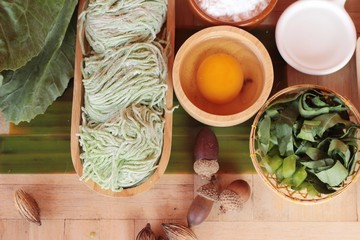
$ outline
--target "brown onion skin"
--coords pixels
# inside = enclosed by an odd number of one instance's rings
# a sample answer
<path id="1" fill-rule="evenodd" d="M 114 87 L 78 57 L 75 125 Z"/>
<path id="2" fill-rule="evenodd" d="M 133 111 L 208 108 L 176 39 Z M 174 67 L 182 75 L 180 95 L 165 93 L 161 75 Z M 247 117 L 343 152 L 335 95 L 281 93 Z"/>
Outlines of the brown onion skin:
<path id="1" fill-rule="evenodd" d="M 188 210 L 187 217 L 187 219 L 188 227 L 192 227 L 200 224 L 206 220 L 210 213 L 212 209 L 213 205 L 214 202 L 199 195 L 197 195 L 194 199 L 190 206 Z"/>
<path id="2" fill-rule="evenodd" d="M 197 135 L 194 150 L 194 154 L 195 160 L 214 160 L 218 159 L 219 151 L 219 147 L 217 138 L 213 131 L 209 128 L 207 127 L 203 127 Z"/>

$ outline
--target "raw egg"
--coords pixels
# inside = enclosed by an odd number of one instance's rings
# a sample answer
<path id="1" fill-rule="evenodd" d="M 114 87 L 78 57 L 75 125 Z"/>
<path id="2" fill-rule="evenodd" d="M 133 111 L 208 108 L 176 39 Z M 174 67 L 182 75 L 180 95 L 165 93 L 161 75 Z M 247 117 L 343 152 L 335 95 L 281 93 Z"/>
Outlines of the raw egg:
<path id="1" fill-rule="evenodd" d="M 213 103 L 219 104 L 223 104 L 231 101 L 238 96 L 240 92 L 243 85 L 243 80 L 244 78 L 242 69 L 240 63 L 232 56 L 227 54 L 221 53 L 217 53 L 208 56 L 201 62 L 197 72 L 196 80 L 197 86 L 202 96 L 207 100 Z"/>

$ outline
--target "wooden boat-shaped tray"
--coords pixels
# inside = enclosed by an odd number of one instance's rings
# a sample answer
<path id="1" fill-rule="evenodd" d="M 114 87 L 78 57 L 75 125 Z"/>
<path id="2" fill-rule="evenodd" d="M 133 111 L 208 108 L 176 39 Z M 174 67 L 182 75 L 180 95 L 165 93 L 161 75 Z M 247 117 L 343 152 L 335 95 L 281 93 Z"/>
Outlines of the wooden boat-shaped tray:
<path id="1" fill-rule="evenodd" d="M 77 33 L 76 45 L 75 68 L 72 110 L 71 131 L 71 157 L 76 173 L 81 177 L 83 172 L 82 163 L 80 158 L 81 148 L 79 144 L 79 139 L 78 135 L 81 122 L 81 108 L 84 102 L 83 100 L 84 90 L 82 80 L 81 66 L 83 59 L 79 38 L 80 33 L 84 39 L 84 32 L 78 32 Z M 115 192 L 110 190 L 102 189 L 98 184 L 91 180 L 84 181 L 85 184 L 91 189 L 101 194 L 114 197 L 129 197 L 143 192 L 151 188 L 164 173 L 167 167 L 170 157 L 172 137 L 172 112 L 166 110 L 164 114 L 165 121 L 162 154 L 159 160 L 157 169 L 154 172 L 148 179 L 139 185 L 130 188 L 126 188 L 120 192 Z M 172 109 L 173 105 L 172 69 L 174 54 L 175 24 L 175 0 L 168 0 L 168 8 L 167 19 L 163 27 L 163 31 L 167 31 L 169 36 L 172 52 L 168 59 L 168 73 L 166 82 L 168 86 L 168 90 L 166 96 L 166 109 Z M 79 13 L 80 15 L 87 1 L 85 0 L 79 0 Z"/>

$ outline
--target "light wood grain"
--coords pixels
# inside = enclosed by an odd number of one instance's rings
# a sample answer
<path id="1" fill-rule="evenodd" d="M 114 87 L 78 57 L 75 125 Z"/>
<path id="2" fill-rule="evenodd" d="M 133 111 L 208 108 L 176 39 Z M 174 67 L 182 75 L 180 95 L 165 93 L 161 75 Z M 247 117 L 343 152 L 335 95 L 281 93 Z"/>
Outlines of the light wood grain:
<path id="1" fill-rule="evenodd" d="M 19 219 L 20 216 L 14 206 L 13 196 L 15 191 L 21 187 L 35 198 L 41 210 L 41 219 L 148 219 L 178 219 L 184 217 L 193 197 L 193 192 L 192 175 L 164 175 L 158 183 L 154 186 L 152 190 L 133 197 L 128 200 L 125 198 L 119 198 L 105 197 L 85 187 L 77 178 L 76 174 L 61 175 L 55 180 L 50 181 L 51 175 L 33 175 L 34 179 L 27 184 L 22 180 L 16 183 L 17 179 L 22 179 L 16 175 L 2 175 L 0 189 L 2 194 L 0 208 L 0 214 L 1 218 L 12 219 Z M 3 184 L 7 182 L 12 184 Z"/>
<path id="2" fill-rule="evenodd" d="M 65 220 L 65 237 L 64 239 L 68 240 L 93 239 L 97 240 L 128 239 L 135 239 L 134 232 L 134 221 L 130 220 L 95 220 Z"/>
<path id="3" fill-rule="evenodd" d="M 287 240 L 305 240 L 309 239 L 314 240 L 335 240 L 346 239 L 353 240 L 358 239 L 360 232 L 360 223 L 356 222 L 333 222 L 329 223 L 315 222 L 257 222 L 231 222 L 224 224 L 220 222 L 206 222 L 194 229 L 195 234 L 197 235 L 198 239 L 215 240 L 223 239 L 240 240 L 248 239 L 251 240 L 272 240 L 276 239 Z"/>
<path id="4" fill-rule="evenodd" d="M 1 194 L 0 215 L 0 240 L 14 240 L 13 235 L 17 233 L 18 239 L 50 239 L 41 237 L 56 234 L 57 239 L 90 239 L 90 234 L 95 239 L 111 240 L 121 236 L 125 239 L 133 239 L 148 221 L 158 236 L 163 234 L 160 224 L 166 222 L 174 222 L 186 224 L 187 211 L 195 195 L 194 191 L 205 182 L 192 174 L 165 174 L 151 190 L 130 198 L 114 198 L 102 196 L 82 185 L 76 174 L 61 174 L 57 175 L 47 174 L 35 175 L 0 175 L 0 190 Z M 344 228 L 345 237 L 358 233 L 358 221 L 360 182 L 339 197 L 327 203 L 311 206 L 295 205 L 281 198 L 269 189 L 257 175 L 247 174 L 221 174 L 220 179 L 222 188 L 235 179 L 244 179 L 250 183 L 252 191 L 252 196 L 241 212 L 232 212 L 221 216 L 215 207 L 206 221 L 193 229 L 200 239 L 235 239 L 239 236 L 243 239 L 306 239 L 314 234 L 315 239 L 320 239 L 316 232 L 317 228 L 328 239 L 336 239 L 340 233 L 334 233 L 335 225 Z M 39 227 L 24 221 L 14 207 L 13 196 L 15 190 L 20 187 L 30 193 L 39 203 L 43 225 Z M 290 238 L 294 232 L 301 232 L 301 235 L 297 234 L 294 238 Z M 310 229 L 305 231 L 301 229 Z"/>
<path id="5" fill-rule="evenodd" d="M 151 176 L 145 181 L 139 185 L 125 189 L 120 192 L 116 192 L 106 189 L 104 189 L 91 179 L 84 182 L 89 188 L 103 195 L 114 197 L 126 197 L 133 196 L 148 190 L 153 186 L 164 173 L 168 164 L 171 152 L 172 136 L 172 128 L 173 116 L 172 111 L 165 111 L 164 116 L 164 132 L 162 152 L 157 168 Z M 81 108 L 83 105 L 83 93 L 82 76 L 81 69 L 83 58 L 80 45 L 80 35 L 83 40 L 84 38 L 84 32 L 78 32 L 76 42 L 75 65 L 74 85 L 73 96 L 73 101 L 71 127 L 71 154 L 72 160 L 75 170 L 79 176 L 82 176 L 83 169 L 80 154 L 81 150 L 80 148 L 78 135 L 81 123 Z M 165 30 L 167 31 L 172 49 L 174 49 L 175 37 L 175 4 L 174 0 L 169 0 Z M 166 81 L 168 87 L 165 99 L 167 109 L 173 109 L 173 96 L 172 71 L 174 55 L 174 51 L 172 51 L 168 58 L 168 75 Z M 79 14 L 83 11 L 86 1 L 87 0 L 79 0 Z"/>
<path id="6" fill-rule="evenodd" d="M 109 198 L 98 194 L 85 187 L 76 174 L 38 174 L 34 175 L 20 174 L 1 174 L 0 179 L 0 240 L 63 239 L 89 240 L 91 231 L 96 233 L 93 239 L 114 240 L 122 239 L 127 240 L 134 239 L 140 229 L 149 221 L 157 235 L 163 235 L 160 224 L 164 222 L 172 222 L 185 223 L 187 210 L 194 196 L 195 189 L 202 183 L 191 174 L 164 174 L 151 190 L 134 197 L 124 198 Z M 359 217 L 360 213 L 360 186 L 359 182 L 337 198 L 327 203 L 314 206 L 298 206 L 282 199 L 269 189 L 257 175 L 229 175 L 223 174 L 222 178 L 224 183 L 239 177 L 244 177 L 251 182 L 252 196 L 246 206 L 250 208 L 243 212 L 220 218 L 214 210 L 206 222 L 194 228 L 199 240 L 234 240 L 238 239 L 245 240 L 309 240 L 354 240 L 359 239 L 360 233 Z M 356 86 L 356 65 L 354 57 L 345 67 L 338 72 L 325 77 L 316 77 L 303 74 L 289 67 L 287 69 L 287 84 L 292 85 L 302 83 L 321 84 L 335 90 L 354 101 L 358 93 Z M 19 186 L 30 192 L 38 201 L 41 209 L 43 225 L 39 227 L 22 219 L 15 209 L 13 202 L 13 193 Z M 178 29 L 184 28 L 195 29 L 202 27 L 189 11 L 184 0 L 176 0 L 176 24 Z M 279 0 L 274 10 L 260 27 L 273 27 L 283 10 L 297 0 Z M 360 5 L 358 0 L 347 0 L 345 7 L 354 21 L 358 32 L 360 28 Z M 285 79 L 275 79 L 275 83 L 285 81 Z M 104 232 L 106 224 L 106 235 L 99 234 Z"/>

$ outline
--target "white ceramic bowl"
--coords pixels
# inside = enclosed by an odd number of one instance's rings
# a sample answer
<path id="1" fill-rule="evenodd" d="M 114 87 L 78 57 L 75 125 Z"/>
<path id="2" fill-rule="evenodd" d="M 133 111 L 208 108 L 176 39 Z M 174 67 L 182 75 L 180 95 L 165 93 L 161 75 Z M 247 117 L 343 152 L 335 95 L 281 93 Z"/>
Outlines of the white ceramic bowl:
<path id="1" fill-rule="evenodd" d="M 345 10 L 343 5 L 335 1 L 315 0 L 301 0 L 294 3 L 287 8 L 280 17 L 276 27 L 276 32 L 275 34 L 277 47 L 281 55 L 287 63 L 299 71 L 307 74 L 318 75 L 323 75 L 332 73 L 340 69 L 346 65 L 354 54 L 356 43 L 356 30 L 353 21 Z"/>

